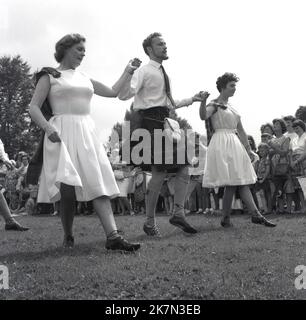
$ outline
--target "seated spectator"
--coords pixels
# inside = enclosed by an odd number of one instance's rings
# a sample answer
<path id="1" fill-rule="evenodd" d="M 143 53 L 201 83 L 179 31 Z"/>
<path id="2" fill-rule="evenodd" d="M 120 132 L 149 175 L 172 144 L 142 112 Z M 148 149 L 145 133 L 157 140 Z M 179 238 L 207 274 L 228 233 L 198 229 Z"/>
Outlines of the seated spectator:
<path id="1" fill-rule="evenodd" d="M 17 191 L 21 191 L 22 187 L 22 182 L 23 184 L 26 175 L 29 164 L 29 160 L 27 155 L 25 153 L 21 158 L 21 163 L 20 167 L 16 170 L 16 174 L 18 175 L 18 179 L 17 183 L 16 188 Z"/>

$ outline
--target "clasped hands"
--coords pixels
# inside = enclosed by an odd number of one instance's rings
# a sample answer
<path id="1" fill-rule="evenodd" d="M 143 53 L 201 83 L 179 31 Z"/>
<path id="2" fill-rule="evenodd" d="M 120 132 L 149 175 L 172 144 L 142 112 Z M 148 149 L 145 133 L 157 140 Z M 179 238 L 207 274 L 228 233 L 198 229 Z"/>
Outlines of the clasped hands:
<path id="1" fill-rule="evenodd" d="M 192 101 L 195 102 L 202 102 L 206 101 L 210 94 L 208 93 L 210 92 L 204 91 L 200 91 L 200 92 L 196 94 L 192 97 Z"/>
<path id="2" fill-rule="evenodd" d="M 129 73 L 129 74 L 133 74 L 135 70 L 139 68 L 142 62 L 141 60 L 137 58 L 132 58 L 134 59 L 131 59 L 125 69 L 125 71 Z"/>

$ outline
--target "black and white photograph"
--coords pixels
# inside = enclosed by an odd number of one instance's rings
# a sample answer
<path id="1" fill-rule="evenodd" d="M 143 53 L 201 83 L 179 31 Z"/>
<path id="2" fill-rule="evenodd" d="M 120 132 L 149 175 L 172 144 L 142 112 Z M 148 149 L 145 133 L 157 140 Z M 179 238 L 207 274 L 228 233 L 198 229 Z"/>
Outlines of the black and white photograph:
<path id="1" fill-rule="evenodd" d="M 203 316 L 207 300 L 305 300 L 306 295 L 306 86 L 305 1 L 299 0 L 176 0 L 111 0 L 0 0 L 0 304 L 9 300 L 84 300 L 105 303 L 100 311 L 102 318 L 135 318 L 180 316 L 187 319 Z"/>

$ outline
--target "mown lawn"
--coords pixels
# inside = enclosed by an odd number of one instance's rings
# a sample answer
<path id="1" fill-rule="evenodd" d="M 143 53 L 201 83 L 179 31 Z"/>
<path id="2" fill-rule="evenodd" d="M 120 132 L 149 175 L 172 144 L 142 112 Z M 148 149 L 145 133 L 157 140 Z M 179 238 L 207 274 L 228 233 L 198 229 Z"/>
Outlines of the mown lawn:
<path id="1" fill-rule="evenodd" d="M 28 216 L 18 219 L 32 229 L 23 233 L 3 231 L 3 222 L 0 226 L 0 263 L 9 267 L 10 290 L 0 290 L 0 299 L 225 299 L 306 299 L 306 290 L 295 290 L 294 281 L 297 275 L 293 272 L 297 265 L 306 265 L 306 216 L 301 215 L 287 216 L 268 216 L 279 224 L 274 230 L 252 224 L 247 215 L 233 216 L 234 229 L 222 229 L 219 223 L 220 217 L 199 215 L 188 216 L 189 221 L 199 228 L 199 233 L 191 236 L 170 225 L 167 216 L 157 216 L 163 238 L 158 240 L 149 238 L 143 234 L 142 228 L 144 216 L 123 216 L 116 217 L 119 228 L 123 229 L 127 238 L 143 243 L 141 250 L 134 254 L 125 254 L 118 252 L 109 252 L 104 248 L 105 236 L 96 216 L 85 216 L 75 217 L 75 234 L 76 246 L 73 250 L 62 249 L 62 231 L 59 217 L 45 216 Z"/>

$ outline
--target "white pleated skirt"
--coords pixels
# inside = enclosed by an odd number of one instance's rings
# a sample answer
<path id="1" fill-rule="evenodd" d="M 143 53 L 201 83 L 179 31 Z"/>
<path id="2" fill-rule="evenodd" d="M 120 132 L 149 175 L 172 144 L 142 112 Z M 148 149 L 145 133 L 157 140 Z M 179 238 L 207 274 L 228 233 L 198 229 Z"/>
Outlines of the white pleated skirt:
<path id="1" fill-rule="evenodd" d="M 76 197 L 77 201 L 89 201 L 102 196 L 106 196 L 113 198 L 120 194 L 110 163 L 103 145 L 95 131 L 95 125 L 89 115 L 82 115 L 65 114 L 52 117 L 49 121 L 57 130 L 62 141 L 61 143 L 53 143 L 45 136 L 44 143 L 43 166 L 40 178 L 38 196 L 38 202 L 50 203 L 60 200 L 60 184 L 62 183 L 76 187 L 75 188 Z"/>
<path id="2" fill-rule="evenodd" d="M 247 152 L 234 130 L 226 129 L 217 129 L 213 135 L 207 150 L 203 181 L 203 187 L 210 188 L 226 186 L 234 186 L 255 184 L 257 177 Z"/>

